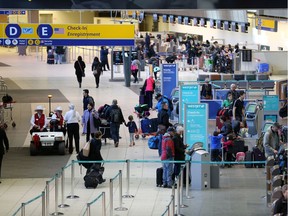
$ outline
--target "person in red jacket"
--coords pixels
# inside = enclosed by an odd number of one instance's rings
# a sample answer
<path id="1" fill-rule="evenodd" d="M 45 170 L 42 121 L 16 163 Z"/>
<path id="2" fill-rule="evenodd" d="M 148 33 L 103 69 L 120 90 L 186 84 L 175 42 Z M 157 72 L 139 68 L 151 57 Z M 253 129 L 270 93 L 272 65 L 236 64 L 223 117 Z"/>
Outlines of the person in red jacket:
<path id="1" fill-rule="evenodd" d="M 230 162 L 231 160 L 232 162 L 232 153 L 228 150 L 231 149 L 232 149 L 233 145 L 233 135 L 228 135 L 227 140 L 228 141 L 223 142 L 223 147 L 224 151 L 226 154 L 226 161 Z M 231 167 L 231 165 L 229 164 L 226 166 Z"/>
<path id="2" fill-rule="evenodd" d="M 163 135 L 162 142 L 162 148 L 161 159 L 163 162 L 163 187 L 166 188 L 172 188 L 172 183 L 173 183 L 172 179 L 173 169 L 173 163 L 164 163 L 167 162 L 172 161 L 174 160 L 175 152 L 174 143 L 172 139 L 175 134 L 175 130 L 173 127 L 169 127 L 167 130 L 167 132 Z"/>
<path id="3" fill-rule="evenodd" d="M 47 127 L 46 129 L 47 123 L 47 122 L 45 114 L 43 112 L 44 108 L 40 105 L 38 105 L 35 110 L 36 113 L 32 115 L 30 122 L 32 126 L 31 130 L 30 131 L 31 136 L 33 132 L 47 132 Z"/>
<path id="4" fill-rule="evenodd" d="M 66 129 L 64 123 L 64 119 L 62 113 L 63 111 L 61 106 L 58 106 L 54 111 L 54 113 L 51 118 L 50 125 L 50 131 L 62 131 L 65 137 L 66 131 Z"/>

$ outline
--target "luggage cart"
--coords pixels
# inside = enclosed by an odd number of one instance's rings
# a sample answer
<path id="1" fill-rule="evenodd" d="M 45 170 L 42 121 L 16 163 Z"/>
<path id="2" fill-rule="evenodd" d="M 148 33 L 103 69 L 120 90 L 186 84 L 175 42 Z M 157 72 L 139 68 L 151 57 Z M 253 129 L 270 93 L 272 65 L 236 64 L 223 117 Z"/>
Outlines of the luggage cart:
<path id="1" fill-rule="evenodd" d="M 5 103 L 1 102 L 0 105 L 0 121 L 1 125 L 3 125 L 5 129 L 9 126 L 7 125 L 11 123 L 11 124 L 13 128 L 16 127 L 16 124 L 13 119 L 13 104 L 16 102 L 12 101 L 14 102 Z"/>

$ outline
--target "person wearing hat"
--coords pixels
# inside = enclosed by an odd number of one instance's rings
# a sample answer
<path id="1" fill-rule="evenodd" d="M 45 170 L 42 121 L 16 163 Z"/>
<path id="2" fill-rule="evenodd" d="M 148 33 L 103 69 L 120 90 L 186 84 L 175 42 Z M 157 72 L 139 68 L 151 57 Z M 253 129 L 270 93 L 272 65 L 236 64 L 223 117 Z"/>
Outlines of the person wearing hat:
<path id="1" fill-rule="evenodd" d="M 44 108 L 40 105 L 38 105 L 35 109 L 35 111 L 36 113 L 32 115 L 30 122 L 32 126 L 31 130 L 30 131 L 31 136 L 33 132 L 47 132 L 47 120 L 45 114 L 43 112 Z"/>
<path id="2" fill-rule="evenodd" d="M 273 156 L 277 154 L 280 146 L 281 144 L 279 133 L 278 131 L 281 129 L 281 125 L 277 122 L 276 122 L 269 128 L 268 128 L 264 135 L 263 139 L 263 143 L 265 151 L 265 154 L 266 158 L 270 156 Z"/>
<path id="3" fill-rule="evenodd" d="M 170 127 L 166 130 L 168 131 L 163 135 L 162 142 L 162 146 L 161 161 L 165 161 L 163 163 L 163 187 L 166 188 L 172 188 L 173 180 L 172 182 L 173 167 L 173 163 L 165 163 L 166 160 L 166 162 L 173 161 L 174 159 L 175 154 L 174 143 L 172 139 L 175 133 L 175 131 L 174 127 Z"/>
<path id="4" fill-rule="evenodd" d="M 79 129 L 79 122 L 81 121 L 81 117 L 79 113 L 75 110 L 75 108 L 74 104 L 70 104 L 69 107 L 69 111 L 66 112 L 64 116 L 64 120 L 67 125 L 67 129 L 69 144 L 69 153 L 72 154 L 73 150 L 73 138 L 74 136 L 75 145 L 77 154 L 79 151 L 79 142 L 80 138 Z"/>
<path id="5" fill-rule="evenodd" d="M 66 131 L 64 123 L 64 118 L 62 114 L 63 111 L 61 106 L 58 106 L 54 111 L 54 112 L 51 118 L 50 125 L 50 131 L 62 131 L 65 137 Z"/>

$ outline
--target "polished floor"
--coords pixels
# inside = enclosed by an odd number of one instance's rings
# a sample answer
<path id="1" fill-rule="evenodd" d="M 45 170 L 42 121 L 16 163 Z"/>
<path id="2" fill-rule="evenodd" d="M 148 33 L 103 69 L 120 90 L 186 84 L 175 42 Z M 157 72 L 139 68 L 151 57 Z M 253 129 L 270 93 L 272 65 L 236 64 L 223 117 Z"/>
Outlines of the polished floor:
<path id="1" fill-rule="evenodd" d="M 76 160 L 76 154 L 65 156 L 51 156 L 44 155 L 37 156 L 25 168 L 24 163 L 28 161 L 30 137 L 29 130 L 29 121 L 34 109 L 38 105 L 44 105 L 46 115 L 49 111 L 48 94 L 52 94 L 52 109 L 58 106 L 63 106 L 64 112 L 68 110 L 69 103 L 75 104 L 77 110 L 82 114 L 82 91 L 85 87 L 90 90 L 90 95 L 94 97 L 97 107 L 106 104 L 110 104 L 115 97 L 118 101 L 126 118 L 133 113 L 134 107 L 138 102 L 138 96 L 135 92 L 135 86 L 130 88 L 125 87 L 123 82 L 110 82 L 111 74 L 107 70 L 101 78 L 100 87 L 96 89 L 94 78 L 90 69 L 91 64 L 87 64 L 86 75 L 83 81 L 82 88 L 79 88 L 74 73 L 73 64 L 49 65 L 33 52 L 29 52 L 28 56 L 18 56 L 16 49 L 0 48 L 0 62 L 5 63 L 0 65 L 0 74 L 8 86 L 8 92 L 14 93 L 16 102 L 13 107 L 13 119 L 16 124 L 15 129 L 11 125 L 10 112 L 5 112 L 5 118 L 8 124 L 7 134 L 10 142 L 11 154 L 22 154 L 9 161 L 9 151 L 4 157 L 2 169 L 2 177 L 0 187 L 0 216 L 12 215 L 24 203 L 35 198 L 38 198 L 25 206 L 25 215 L 41 215 L 41 198 L 38 197 L 48 183 L 50 193 L 48 213 L 62 212 L 66 215 L 83 215 L 86 207 L 86 203 L 90 202 L 102 193 L 106 192 L 106 207 L 107 215 L 110 215 L 109 179 L 113 179 L 118 174 L 119 170 L 123 170 L 123 194 L 134 195 L 134 198 L 123 198 L 123 202 L 119 204 L 119 185 L 117 176 L 113 182 L 113 208 L 126 207 L 126 211 L 114 211 L 112 215 L 128 215 L 133 216 L 162 215 L 171 199 L 172 189 L 157 188 L 155 180 L 156 168 L 161 166 L 157 152 L 149 149 L 147 145 L 147 138 L 137 140 L 135 147 L 129 147 L 129 135 L 126 127 L 121 126 L 120 133 L 122 137 L 118 149 L 109 141 L 102 148 L 102 154 L 105 160 L 111 160 L 111 163 L 106 163 L 104 177 L 108 180 L 96 189 L 85 189 L 83 182 L 84 171 L 75 163 L 75 169 L 74 187 L 71 188 L 71 166 L 65 167 L 64 196 L 63 198 L 59 180 L 59 191 L 58 204 L 70 204 L 69 208 L 55 208 L 55 179 L 52 178 L 57 172 L 48 177 L 42 174 L 49 170 L 49 174 L 71 164 L 72 160 Z M 188 189 L 192 199 L 183 198 L 183 203 L 189 206 L 180 210 L 181 215 L 214 216 L 227 215 L 270 215 L 270 209 L 266 207 L 265 192 L 265 178 L 264 169 L 247 169 L 240 165 L 228 169 L 221 169 L 220 188 L 201 191 Z M 198 72 L 187 71 L 180 71 L 179 80 L 196 80 Z M 130 173 L 130 190 L 127 192 L 126 167 L 124 160 L 132 159 Z M 91 205 L 91 215 L 100 215 L 101 209 L 101 198 L 95 203 Z M 18 166 L 33 174 L 22 177 L 11 173 L 16 172 Z M 65 198 L 72 193 L 79 196 L 78 200 Z M 54 160 L 62 162 L 63 166 L 48 162 Z M 122 77 L 123 73 L 115 73 L 115 77 Z M 81 144 L 84 145 L 84 136 L 81 136 Z M 141 76 L 145 77 L 146 73 L 142 71 Z M 32 173 L 40 169 L 39 174 Z M 20 151 L 16 148 L 26 148 Z M 214 125 L 213 120 L 209 125 Z M 152 116 L 157 115 L 153 111 Z M 5 92 L 2 88 L 0 93 Z M 17 215 L 21 215 L 19 211 Z"/>

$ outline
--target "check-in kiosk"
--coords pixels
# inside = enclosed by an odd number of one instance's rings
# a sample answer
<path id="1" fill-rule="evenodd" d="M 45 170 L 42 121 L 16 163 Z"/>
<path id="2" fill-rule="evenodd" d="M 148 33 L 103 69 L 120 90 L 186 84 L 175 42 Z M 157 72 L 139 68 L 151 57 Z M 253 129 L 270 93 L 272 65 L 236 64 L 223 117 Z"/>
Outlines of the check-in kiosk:
<path id="1" fill-rule="evenodd" d="M 246 105 L 245 110 L 246 121 L 248 128 L 248 133 L 251 137 L 255 136 L 256 137 L 260 137 L 261 133 L 262 124 L 263 118 L 263 110 L 261 106 L 256 102 L 250 102 Z"/>
<path id="2" fill-rule="evenodd" d="M 192 189 L 196 189 L 201 190 L 206 189 L 210 189 L 210 166 L 209 162 L 210 158 L 209 153 L 204 149 L 203 148 L 203 143 L 201 142 L 197 142 L 192 145 L 191 151 L 190 149 L 191 161 L 192 161 L 191 166 L 191 185 Z M 193 163 L 193 161 L 197 162 L 198 163 Z"/>

